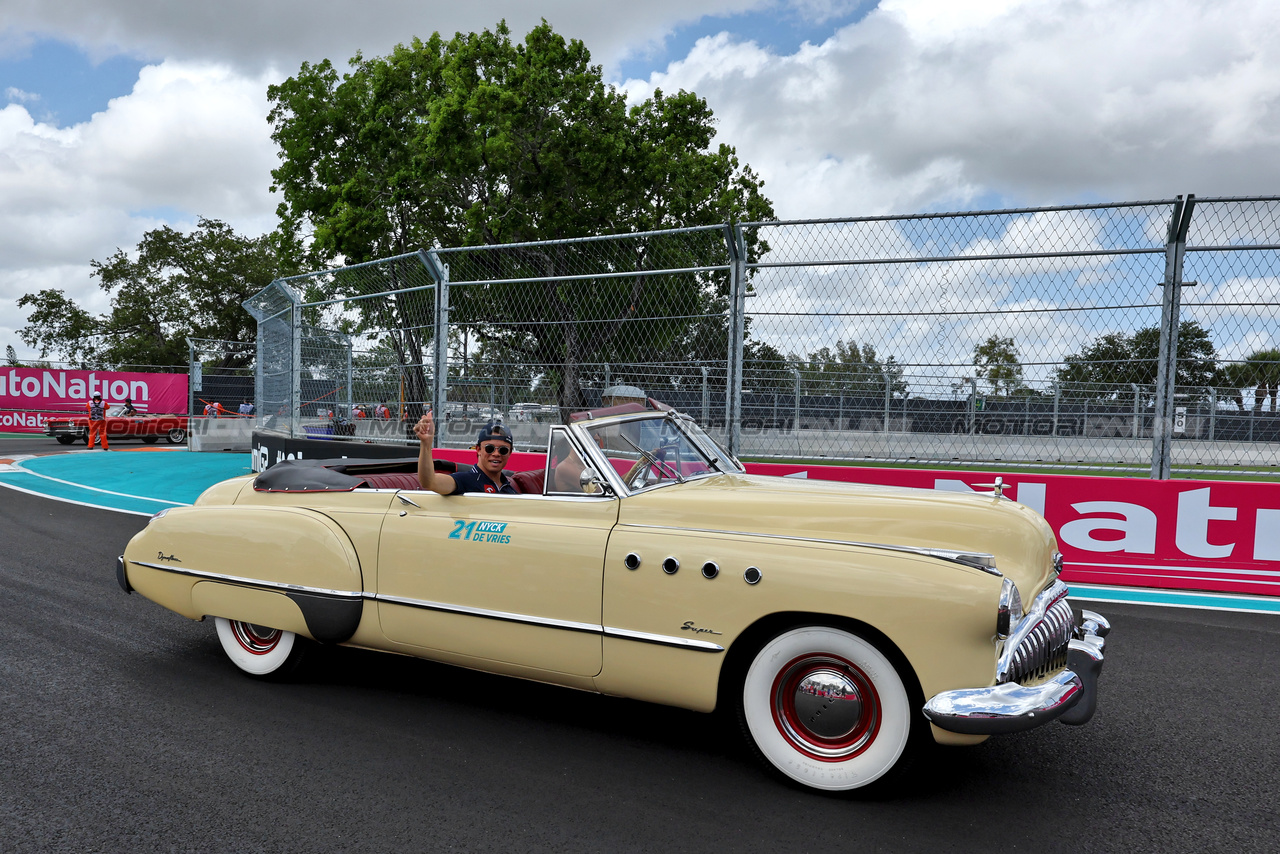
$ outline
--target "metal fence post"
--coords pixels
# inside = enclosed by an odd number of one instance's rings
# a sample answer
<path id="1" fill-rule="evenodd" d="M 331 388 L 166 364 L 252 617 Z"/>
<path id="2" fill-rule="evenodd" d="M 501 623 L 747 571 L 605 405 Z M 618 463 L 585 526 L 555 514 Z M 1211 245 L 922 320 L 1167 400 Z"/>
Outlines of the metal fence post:
<path id="1" fill-rule="evenodd" d="M 1181 196 L 1175 201 L 1171 216 L 1165 254 L 1166 260 L 1161 313 L 1155 408 L 1153 414 L 1153 443 L 1151 479 L 1167 479 L 1171 477 L 1171 463 L 1176 377 L 1177 373 L 1177 340 L 1180 323 L 1180 296 L 1183 262 L 1188 231 L 1195 200 L 1194 194 L 1188 194 L 1184 203 Z"/>
<path id="2" fill-rule="evenodd" d="M 793 412 L 793 431 L 798 432 L 800 428 L 800 410 L 801 388 L 801 377 L 799 369 L 792 367 L 794 391 Z"/>
<path id="3" fill-rule="evenodd" d="M 888 433 L 890 430 L 892 382 L 890 375 L 887 373 L 882 374 L 885 385 L 884 412 L 884 427 L 883 432 Z"/>
<path id="4" fill-rule="evenodd" d="M 449 266 L 441 262 L 437 252 L 419 250 L 418 256 L 435 281 L 433 344 L 433 375 L 431 409 L 443 427 L 447 422 L 449 303 Z M 437 428 L 434 444 L 438 447 L 440 443 L 440 428 Z"/>
<path id="5" fill-rule="evenodd" d="M 709 395 L 709 368 L 705 366 L 701 366 L 702 384 L 702 418 L 701 422 L 704 427 L 709 426 L 710 420 Z"/>
<path id="6" fill-rule="evenodd" d="M 737 225 L 726 225 L 725 236 L 729 259 L 729 271 L 728 342 L 726 388 L 726 441 L 730 454 L 736 456 L 741 453 L 742 400 L 744 361 L 746 274 L 746 253 L 742 227 Z"/>
<path id="7" fill-rule="evenodd" d="M 1134 383 L 1129 383 L 1134 395 L 1132 428 L 1131 432 L 1133 438 L 1137 439 L 1140 435 L 1140 388 L 1138 384 Z"/>
<path id="8" fill-rule="evenodd" d="M 303 432 L 301 420 L 302 329 L 302 304 L 295 302 L 291 310 L 291 356 L 290 373 L 291 377 L 289 435 L 294 438 L 300 437 Z"/>
<path id="9" fill-rule="evenodd" d="M 1215 429 L 1217 402 L 1217 392 L 1215 387 L 1208 388 L 1209 396 L 1209 414 L 1208 437 L 1209 441 L 1214 441 L 1215 437 Z"/>
<path id="10" fill-rule="evenodd" d="M 350 335 L 346 335 L 346 411 L 343 416 L 349 418 L 353 417 L 353 407 L 355 403 L 353 388 L 353 343 Z"/>

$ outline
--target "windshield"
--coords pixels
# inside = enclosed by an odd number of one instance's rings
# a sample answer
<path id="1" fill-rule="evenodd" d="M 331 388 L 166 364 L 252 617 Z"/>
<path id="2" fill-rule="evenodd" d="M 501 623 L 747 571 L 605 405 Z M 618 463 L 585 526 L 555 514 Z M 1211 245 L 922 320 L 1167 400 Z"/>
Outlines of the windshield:
<path id="1" fill-rule="evenodd" d="M 703 443 L 710 443 L 709 438 L 701 437 L 696 441 L 683 431 L 694 425 L 677 422 L 674 417 L 641 419 L 586 426 L 587 432 L 631 491 L 668 483 L 678 482 L 724 470 L 735 470 L 703 448 Z"/>

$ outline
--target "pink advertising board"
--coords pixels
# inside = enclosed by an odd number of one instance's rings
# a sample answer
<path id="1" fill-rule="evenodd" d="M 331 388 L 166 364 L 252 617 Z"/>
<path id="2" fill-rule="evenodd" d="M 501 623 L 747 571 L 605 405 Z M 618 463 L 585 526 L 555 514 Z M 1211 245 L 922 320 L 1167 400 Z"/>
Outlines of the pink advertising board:
<path id="1" fill-rule="evenodd" d="M 45 420 L 52 415 L 87 415 L 86 405 L 94 393 L 100 393 L 109 405 L 121 403 L 129 397 L 139 412 L 158 414 L 185 414 L 188 401 L 188 376 L 184 374 L 65 370 L 30 368 L 0 368 L 0 431 L 42 433 Z"/>
<path id="2" fill-rule="evenodd" d="M 1159 481 L 1141 478 L 875 468 L 747 463 L 748 472 L 943 490 L 989 492 L 997 474 L 1005 481 L 1004 495 L 1044 514 L 1057 536 L 1065 565 L 1063 577 L 1067 582 L 1225 592 L 1280 596 L 1280 484 L 1259 482 L 1228 482 L 1185 480 Z"/>

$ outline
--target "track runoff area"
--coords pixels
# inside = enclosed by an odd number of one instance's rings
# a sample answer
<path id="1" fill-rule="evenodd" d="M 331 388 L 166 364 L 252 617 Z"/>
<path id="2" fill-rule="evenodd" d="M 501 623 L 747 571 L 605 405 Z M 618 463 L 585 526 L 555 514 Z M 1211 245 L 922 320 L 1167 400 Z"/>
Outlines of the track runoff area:
<path id="1" fill-rule="evenodd" d="M 206 488 L 225 479 L 251 473 L 251 456 L 247 453 L 193 453 L 184 448 L 114 447 L 111 452 L 80 450 L 34 454 L 10 453 L 0 442 L 0 487 L 60 502 L 148 517 L 166 508 L 191 505 Z M 1103 602 L 1280 615 L 1280 597 L 1272 597 L 1071 583 L 1071 598 L 1083 602 Z M 30 450 L 30 442 L 22 442 L 23 449 Z"/>

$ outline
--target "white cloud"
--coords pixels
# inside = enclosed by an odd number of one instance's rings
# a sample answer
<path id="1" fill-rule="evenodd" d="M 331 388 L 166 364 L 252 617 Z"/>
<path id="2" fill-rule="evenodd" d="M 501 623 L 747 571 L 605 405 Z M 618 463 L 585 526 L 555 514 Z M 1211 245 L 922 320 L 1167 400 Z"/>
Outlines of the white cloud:
<path id="1" fill-rule="evenodd" d="M 29 41 L 25 34 L 53 34 L 84 46 L 99 58 L 121 52 L 145 56 L 174 57 L 231 64 L 254 76 L 271 67 L 295 71 L 301 62 L 328 57 L 340 65 L 358 49 L 369 55 L 386 54 L 395 45 L 439 31 L 445 36 L 493 27 L 505 19 L 514 34 L 521 37 L 544 18 L 560 33 L 586 42 L 598 63 L 614 64 L 635 46 L 660 40 L 681 22 L 693 22 L 705 15 L 728 15 L 746 10 L 790 4 L 767 0 L 654 0 L 626 5 L 570 0 L 546 0 L 535 4 L 522 0 L 493 0 L 473 4 L 431 0 L 385 0 L 359 8 L 338 0 L 223 0 L 217 3 L 175 3 L 165 0 L 7 0 L 4 17 L 8 38 L 0 32 L 0 54 L 7 40 L 16 51 Z M 837 14 L 849 5 L 848 0 L 799 0 L 809 15 Z"/>
<path id="2" fill-rule="evenodd" d="M 6 87 L 5 94 L 6 99 L 11 102 L 28 103 L 39 101 L 41 97 L 39 94 L 27 92 L 16 87 Z"/>
<path id="3" fill-rule="evenodd" d="M 115 99 L 90 121 L 65 129 L 34 120 L 22 105 L 11 104 L 0 111 L 0 329 L 13 330 L 25 324 L 13 301 L 24 293 L 59 287 L 93 311 L 107 307 L 89 272 L 89 259 L 105 260 L 116 248 L 132 249 L 145 231 L 165 223 L 190 229 L 197 214 L 224 219 L 246 234 L 258 234 L 273 229 L 275 200 L 268 191 L 270 170 L 276 161 L 265 121 L 267 77 L 241 77 L 223 66 L 170 61 L 144 68 L 131 94 Z M 157 208 L 172 214 L 157 217 Z"/>
<path id="4" fill-rule="evenodd" d="M 722 35 L 701 40 L 689 56 L 645 81 L 627 81 L 634 99 L 656 88 L 697 90 L 721 117 L 720 135 L 762 172 L 782 215 L 798 217 L 909 210 L 942 204 L 960 206 L 983 193 L 1043 203 L 1081 198 L 1161 198 L 1189 190 L 1203 195 L 1274 191 L 1280 187 L 1280 47 L 1280 5 L 1264 0 L 1128 0 L 1054 0 L 1047 2 L 924 0 L 888 0 L 863 20 L 840 31 L 826 42 L 784 57 Z"/>

